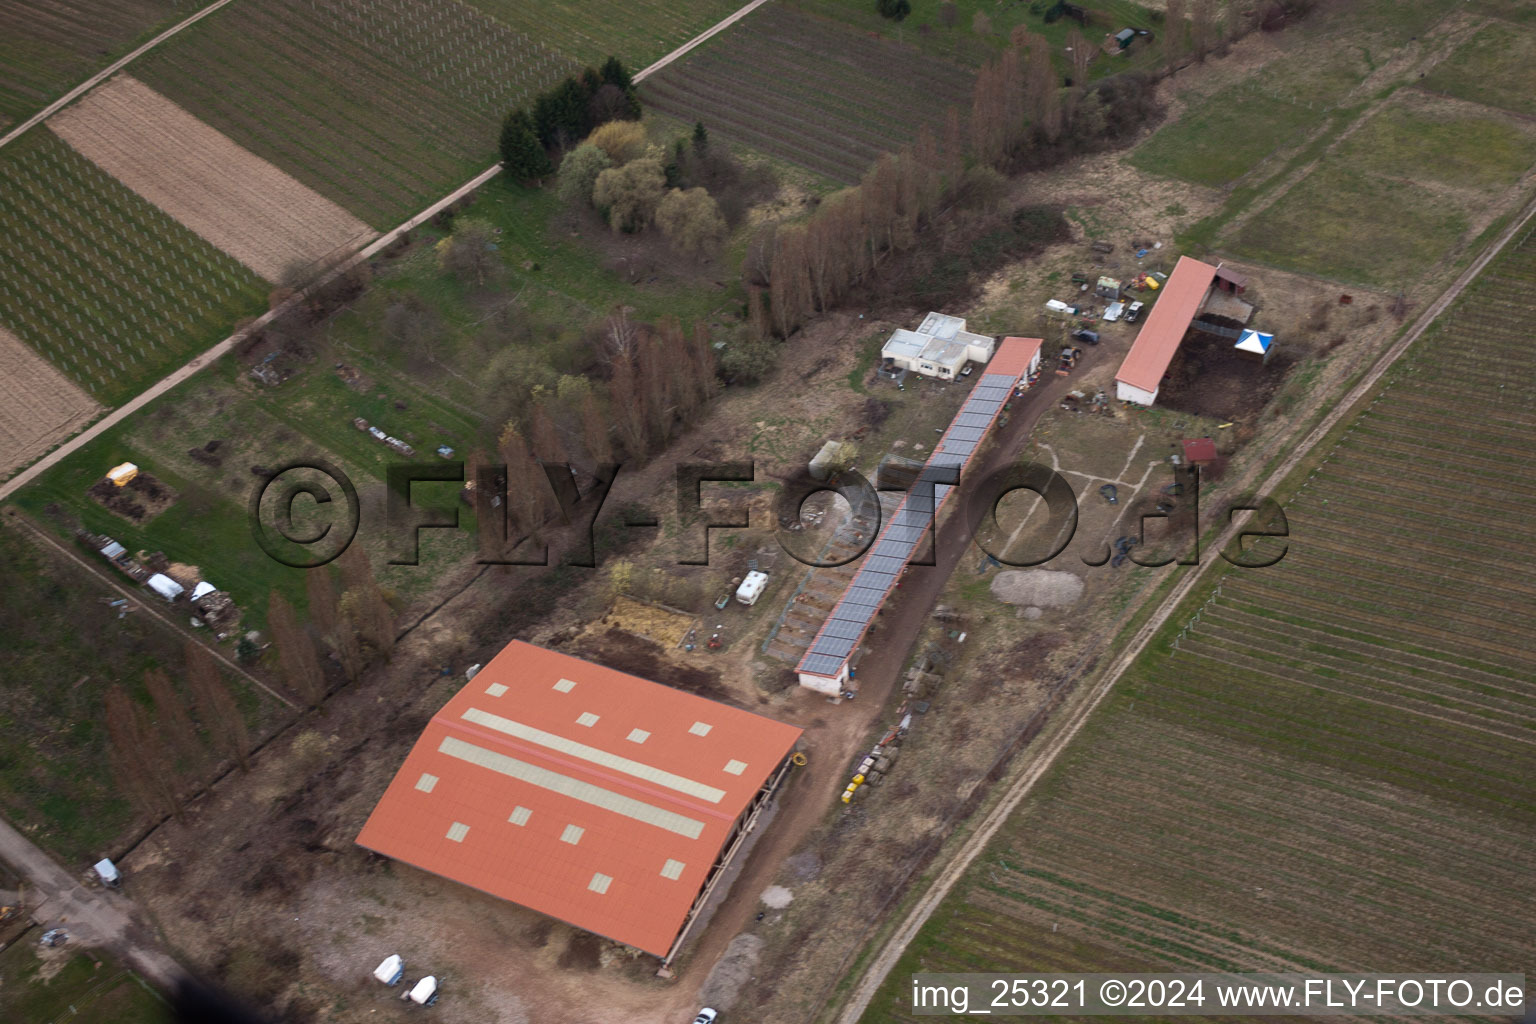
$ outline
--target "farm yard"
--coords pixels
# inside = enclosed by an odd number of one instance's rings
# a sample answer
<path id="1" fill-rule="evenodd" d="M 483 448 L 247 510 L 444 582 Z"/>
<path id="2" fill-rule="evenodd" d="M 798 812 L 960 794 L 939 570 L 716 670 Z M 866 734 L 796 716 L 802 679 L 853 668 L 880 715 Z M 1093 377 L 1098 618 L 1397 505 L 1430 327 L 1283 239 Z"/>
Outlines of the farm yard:
<path id="1" fill-rule="evenodd" d="M 577 68 L 573 60 L 469 7 L 444 0 L 348 0 L 330 5 L 283 0 L 262 4 L 234 3 L 184 32 L 131 66 L 139 80 L 377 229 L 390 228 L 493 163 L 499 124 L 507 111 Z"/>
<path id="2" fill-rule="evenodd" d="M 1536 660 L 1524 635 L 1536 613 L 1536 595 L 1513 552 L 1530 550 L 1536 538 L 1523 510 L 1536 493 L 1522 470 L 1536 433 L 1527 392 L 1506 387 L 1525 378 L 1526 297 L 1536 280 L 1536 231 L 1529 227 L 1405 356 L 1287 503 L 1290 534 L 1284 559 L 1267 570 L 1224 567 L 1167 625 L 911 946 L 864 1021 L 910 1020 L 902 999 L 911 970 L 991 970 L 1026 963 L 1036 970 L 1410 970 L 1430 958 L 1460 971 L 1481 963 L 1514 970 L 1527 960 L 1536 932 L 1503 909 L 1536 901 L 1536 863 L 1528 838 L 1536 818 Z"/>
<path id="3" fill-rule="evenodd" d="M 0 127 L 22 121 L 106 64 L 170 22 L 189 15 L 201 5 L 191 0 L 114 0 L 109 4 L 86 0 L 49 0 L 45 3 L 9 3 L 0 8 Z"/>
<path id="4" fill-rule="evenodd" d="M 114 406 L 228 333 L 231 322 L 260 309 L 266 290 L 254 274 L 148 203 L 44 129 L 33 131 L 0 150 L 0 233 L 7 239 L 7 260 L 0 264 L 0 325 L 66 374 L 99 405 Z"/>
<path id="5" fill-rule="evenodd" d="M 156 206 L 270 282 L 303 281 L 316 265 L 350 254 L 374 235 L 367 225 L 265 161 L 258 158 L 123 72 L 47 122 L 50 128 L 83 155 Z M 176 139 L 175 147 L 163 146 L 166 138 Z"/>
<path id="6" fill-rule="evenodd" d="M 835 21 L 770 4 L 753 13 L 737 27 L 645 80 L 640 93 L 647 106 L 689 124 L 701 120 L 710 131 L 843 184 L 857 181 L 881 153 L 895 151 L 912 140 L 922 125 L 941 135 L 947 108 L 969 112 L 972 72 L 956 65 L 926 57 L 910 46 L 860 35 Z M 890 68 L 922 67 L 922 74 L 890 72 Z"/>

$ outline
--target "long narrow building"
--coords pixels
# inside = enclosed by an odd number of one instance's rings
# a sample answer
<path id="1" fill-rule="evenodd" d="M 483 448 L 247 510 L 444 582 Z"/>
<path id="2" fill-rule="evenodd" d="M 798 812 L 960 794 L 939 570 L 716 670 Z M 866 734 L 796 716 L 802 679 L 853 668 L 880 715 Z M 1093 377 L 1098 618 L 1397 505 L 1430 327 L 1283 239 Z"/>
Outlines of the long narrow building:
<path id="1" fill-rule="evenodd" d="M 842 596 L 796 667 L 801 686 L 838 697 L 847 686 L 851 660 L 920 541 L 933 526 L 949 495 L 956 489 L 946 481 L 958 480 L 975 452 L 980 448 L 1019 381 L 1039 367 L 1042 339 L 1009 337 L 1005 338 L 899 506 L 881 532 Z"/>

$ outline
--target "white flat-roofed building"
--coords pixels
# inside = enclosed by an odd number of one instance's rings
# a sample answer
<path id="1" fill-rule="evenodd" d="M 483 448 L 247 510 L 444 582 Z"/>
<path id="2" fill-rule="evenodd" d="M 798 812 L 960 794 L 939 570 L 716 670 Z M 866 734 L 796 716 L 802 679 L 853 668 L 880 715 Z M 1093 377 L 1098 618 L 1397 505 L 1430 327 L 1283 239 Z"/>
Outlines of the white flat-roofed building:
<path id="1" fill-rule="evenodd" d="M 916 330 L 896 329 L 882 348 L 882 357 L 888 365 L 941 379 L 955 379 L 969 362 L 985 363 L 991 359 L 995 346 L 995 338 L 967 331 L 965 318 L 930 311 Z"/>

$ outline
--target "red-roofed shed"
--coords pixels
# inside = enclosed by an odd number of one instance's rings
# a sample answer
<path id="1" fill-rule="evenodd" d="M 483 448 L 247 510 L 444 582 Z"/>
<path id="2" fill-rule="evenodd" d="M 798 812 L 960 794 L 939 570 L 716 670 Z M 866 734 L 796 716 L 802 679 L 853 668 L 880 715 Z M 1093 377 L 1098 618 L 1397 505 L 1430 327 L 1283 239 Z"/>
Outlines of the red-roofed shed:
<path id="1" fill-rule="evenodd" d="M 701 898 L 781 776 L 802 730 L 758 715 L 527 643 L 513 641 L 433 717 L 356 840 L 364 847 L 667 959 Z"/>
<path id="2" fill-rule="evenodd" d="M 1216 273 L 1216 268 L 1189 257 L 1181 257 L 1116 375 L 1117 396 L 1119 400 L 1150 406 L 1155 402 L 1161 381 L 1191 324 L 1207 297 Z"/>
<path id="3" fill-rule="evenodd" d="M 1213 439 L 1207 438 L 1189 439 L 1183 441 L 1184 457 L 1187 463 L 1194 465 L 1201 465 L 1214 462 L 1218 457 L 1217 449 Z"/>

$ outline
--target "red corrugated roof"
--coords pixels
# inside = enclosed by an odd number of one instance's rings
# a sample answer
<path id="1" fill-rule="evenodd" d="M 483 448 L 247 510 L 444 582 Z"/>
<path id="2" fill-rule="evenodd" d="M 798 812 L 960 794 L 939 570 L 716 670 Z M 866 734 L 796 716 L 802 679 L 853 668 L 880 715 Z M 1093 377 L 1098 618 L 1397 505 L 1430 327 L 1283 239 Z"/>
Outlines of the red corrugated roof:
<path id="1" fill-rule="evenodd" d="M 1190 257 L 1181 257 L 1116 375 L 1116 379 L 1147 392 L 1156 392 L 1192 320 L 1198 312 L 1215 276 L 1216 268 Z"/>
<path id="2" fill-rule="evenodd" d="M 732 707 L 523 642 L 512 642 L 434 716 L 356 839 L 362 846 L 651 953 L 666 955 L 740 814 L 791 751 L 802 730 Z"/>
<path id="3" fill-rule="evenodd" d="M 1213 439 L 1207 438 L 1183 440 L 1183 447 L 1186 460 L 1192 463 L 1214 461 L 1217 457 L 1217 450 Z"/>
<path id="4" fill-rule="evenodd" d="M 1042 338 L 1005 337 L 1001 343 L 983 372 L 995 374 L 1008 374 L 1018 377 L 1026 373 L 1033 358 L 1041 350 Z"/>

